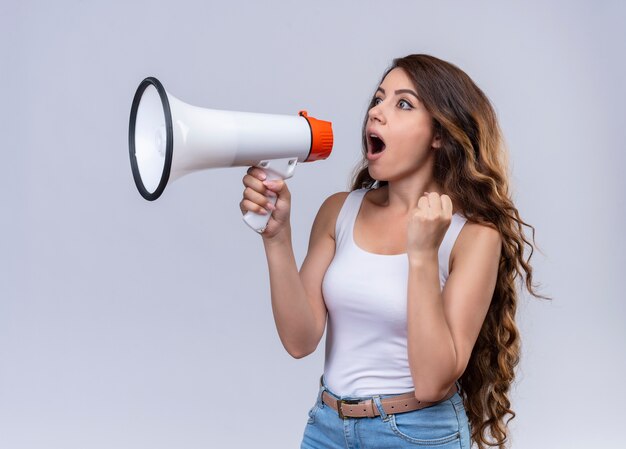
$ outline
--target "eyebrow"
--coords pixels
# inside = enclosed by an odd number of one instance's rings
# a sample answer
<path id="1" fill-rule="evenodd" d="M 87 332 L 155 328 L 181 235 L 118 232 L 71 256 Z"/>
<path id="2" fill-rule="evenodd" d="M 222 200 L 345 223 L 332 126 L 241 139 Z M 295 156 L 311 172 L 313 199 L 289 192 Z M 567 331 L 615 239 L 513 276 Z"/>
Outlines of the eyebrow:
<path id="1" fill-rule="evenodd" d="M 418 97 L 417 93 L 410 89 L 400 89 L 395 91 L 395 95 L 396 94 L 406 93 L 414 95 L 419 101 L 419 95 Z M 377 91 L 379 91 L 385 94 L 385 90 L 381 87 L 378 87 Z"/>

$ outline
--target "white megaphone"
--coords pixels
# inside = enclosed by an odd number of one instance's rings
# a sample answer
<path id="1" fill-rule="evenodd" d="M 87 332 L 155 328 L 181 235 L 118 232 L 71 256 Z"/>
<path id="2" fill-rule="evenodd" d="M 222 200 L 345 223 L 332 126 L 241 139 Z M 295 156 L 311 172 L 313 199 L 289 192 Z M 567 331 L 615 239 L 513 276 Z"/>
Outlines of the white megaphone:
<path id="1" fill-rule="evenodd" d="M 191 172 L 211 168 L 242 166 L 256 166 L 264 170 L 268 180 L 289 178 L 293 175 L 297 162 L 308 162 L 327 158 L 331 153 L 333 142 L 332 123 L 309 117 L 305 110 L 294 116 L 217 110 L 202 108 L 186 104 L 165 91 L 161 83 L 155 77 L 148 77 L 141 82 L 134 96 L 131 111 L 129 129 L 129 148 L 132 171 L 136 186 L 143 197 L 151 201 L 159 198 L 168 183 Z M 260 233 L 265 229 L 270 216 L 248 211 L 242 218 L 251 228 Z M 273 205 L 277 197 L 269 197 Z"/>

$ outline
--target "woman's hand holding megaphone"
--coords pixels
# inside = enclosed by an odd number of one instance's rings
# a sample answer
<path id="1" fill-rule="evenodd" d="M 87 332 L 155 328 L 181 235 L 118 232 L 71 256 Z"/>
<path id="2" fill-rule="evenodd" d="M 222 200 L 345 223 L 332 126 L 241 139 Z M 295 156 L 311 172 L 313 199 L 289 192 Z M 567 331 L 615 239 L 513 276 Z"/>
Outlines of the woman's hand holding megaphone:
<path id="1" fill-rule="evenodd" d="M 285 180 L 279 179 L 268 180 L 265 171 L 258 167 L 252 166 L 247 170 L 247 174 L 243 178 L 243 183 L 246 187 L 243 193 L 243 198 L 240 204 L 241 213 L 245 215 L 248 211 L 260 214 L 271 214 L 265 230 L 261 234 L 264 239 L 272 239 L 288 228 L 290 217 L 290 206 L 291 196 Z M 275 205 L 272 197 L 276 198 Z"/>

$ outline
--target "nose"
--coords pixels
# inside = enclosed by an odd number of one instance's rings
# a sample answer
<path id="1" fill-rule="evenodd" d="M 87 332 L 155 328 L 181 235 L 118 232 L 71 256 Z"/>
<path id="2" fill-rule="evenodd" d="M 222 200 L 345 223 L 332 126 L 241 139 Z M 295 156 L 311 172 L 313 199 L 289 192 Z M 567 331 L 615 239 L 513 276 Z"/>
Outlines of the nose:
<path id="1" fill-rule="evenodd" d="M 385 118 L 382 110 L 380 102 L 379 104 L 372 107 L 368 112 L 368 119 L 371 121 L 378 121 L 381 123 L 385 123 Z"/>

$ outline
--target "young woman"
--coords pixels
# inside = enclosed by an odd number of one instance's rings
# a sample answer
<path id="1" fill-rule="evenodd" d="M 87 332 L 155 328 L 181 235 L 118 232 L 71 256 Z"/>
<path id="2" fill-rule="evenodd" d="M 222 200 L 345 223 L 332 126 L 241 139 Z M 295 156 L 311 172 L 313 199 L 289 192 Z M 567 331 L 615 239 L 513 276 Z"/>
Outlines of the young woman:
<path id="1" fill-rule="evenodd" d="M 489 443 L 504 447 L 507 440 L 506 415 L 515 416 L 507 396 L 519 358 L 520 342 L 515 320 L 517 297 L 515 278 L 525 270 L 527 287 L 533 296 L 532 268 L 522 255 L 526 241 L 518 212 L 510 197 L 506 152 L 495 112 L 486 96 L 461 69 L 436 57 L 422 54 L 396 59 L 384 74 L 369 106 L 363 126 L 363 161 L 355 173 L 350 192 L 335 193 L 324 201 L 313 223 L 308 251 L 299 273 L 291 244 L 290 213 L 291 195 L 284 181 L 265 182 L 262 170 L 251 167 L 242 180 L 246 188 L 240 205 L 242 212 L 272 213 L 262 237 L 268 261 L 273 312 L 280 339 L 286 350 L 297 359 L 315 351 L 328 321 L 325 364 L 316 402 L 310 410 L 301 448 L 393 448 L 408 447 L 469 448 L 473 441 L 482 449 Z M 272 194 L 278 197 L 274 208 L 267 200 Z"/>

